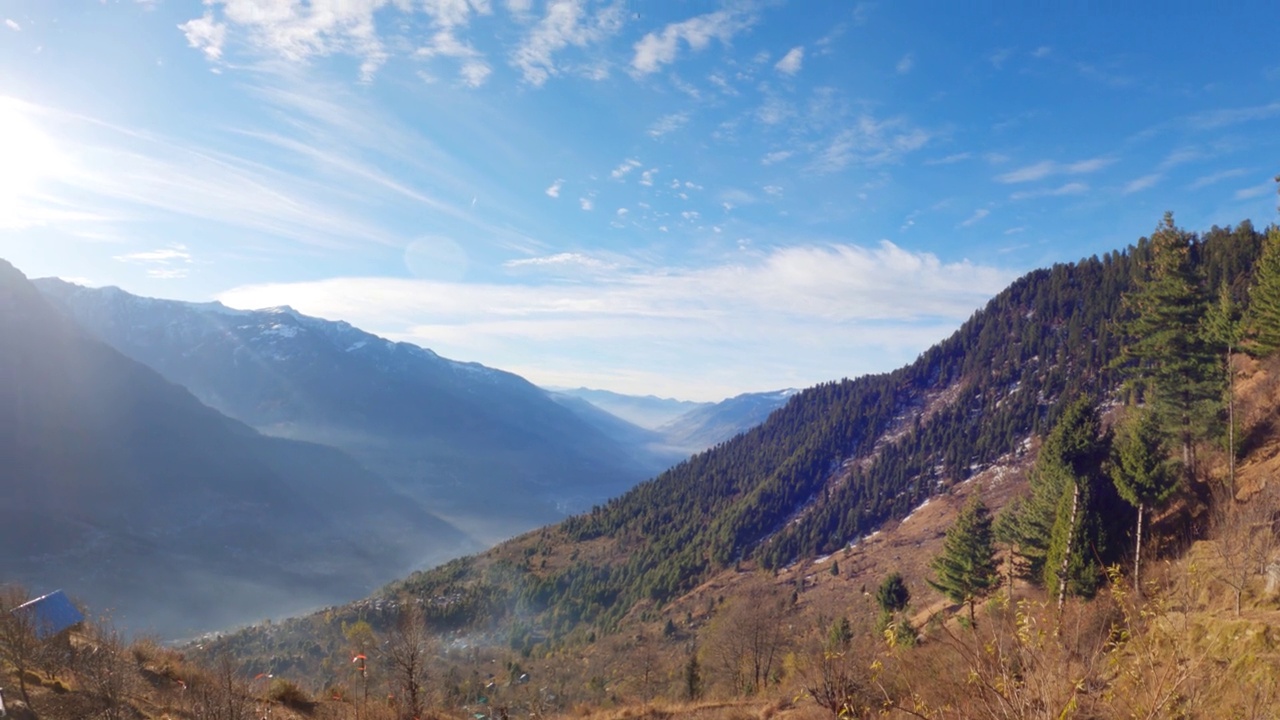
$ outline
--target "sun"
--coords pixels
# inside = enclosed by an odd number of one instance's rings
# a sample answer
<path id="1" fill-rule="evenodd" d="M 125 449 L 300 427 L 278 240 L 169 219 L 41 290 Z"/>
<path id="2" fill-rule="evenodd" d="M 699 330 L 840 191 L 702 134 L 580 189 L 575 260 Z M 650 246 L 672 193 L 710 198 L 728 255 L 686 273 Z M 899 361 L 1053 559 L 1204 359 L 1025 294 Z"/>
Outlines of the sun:
<path id="1" fill-rule="evenodd" d="M 39 112 L 33 106 L 10 98 L 0 97 L 0 226 L 11 225 L 19 219 L 15 216 L 25 204 L 40 193 L 44 185 L 64 172 L 67 166 L 66 157 L 52 137 L 43 129 Z"/>

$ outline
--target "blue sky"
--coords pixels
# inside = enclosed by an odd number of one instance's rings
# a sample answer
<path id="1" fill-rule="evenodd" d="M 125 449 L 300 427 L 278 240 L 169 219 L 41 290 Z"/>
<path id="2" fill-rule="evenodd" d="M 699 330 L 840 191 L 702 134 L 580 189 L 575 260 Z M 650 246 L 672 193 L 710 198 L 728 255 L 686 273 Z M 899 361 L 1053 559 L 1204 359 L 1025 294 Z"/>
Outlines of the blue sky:
<path id="1" fill-rule="evenodd" d="M 1280 5 L 1242 2 L 1193 11 L 1190 4 L 1008 3 L 499 0 L 5 0 L 0 3 L 0 254 L 31 276 L 56 275 L 148 295 L 259 307 L 283 304 L 554 385 L 581 385 L 702 400 L 893 369 L 946 335 L 1011 280 L 1032 269 L 1122 247 L 1152 229 L 1167 209 L 1187 228 L 1277 220 L 1274 175 L 1280 171 L 1280 65 L 1265 30 L 1280 26 Z"/>

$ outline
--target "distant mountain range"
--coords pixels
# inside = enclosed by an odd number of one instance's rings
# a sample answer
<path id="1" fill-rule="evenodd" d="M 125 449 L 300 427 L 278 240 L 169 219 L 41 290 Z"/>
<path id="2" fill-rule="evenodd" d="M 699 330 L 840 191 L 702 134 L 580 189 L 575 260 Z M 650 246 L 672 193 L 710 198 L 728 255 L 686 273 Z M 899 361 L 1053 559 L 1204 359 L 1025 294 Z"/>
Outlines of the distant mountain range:
<path id="1" fill-rule="evenodd" d="M 60 587 L 114 613 L 121 624 L 173 636 L 310 608 L 367 592 L 396 574 L 435 563 L 477 547 L 454 527 L 426 512 L 339 450 L 303 442 L 266 437 L 204 405 L 194 395 L 94 338 L 57 310 L 12 266 L 0 260 L 0 539 L 0 578 L 43 591 Z"/>
<path id="2" fill-rule="evenodd" d="M 783 406 L 797 391 L 793 389 L 744 394 L 716 403 L 701 403 L 648 396 L 631 396 L 603 390 L 578 388 L 574 389 L 550 389 L 553 399 L 571 409 L 603 432 L 621 442 L 644 448 L 651 455 L 663 459 L 668 467 L 690 455 L 710 448 L 764 422 L 773 411 Z"/>
<path id="3" fill-rule="evenodd" d="M 308 317 L 288 308 L 253 311 L 235 311 L 217 303 L 197 304 L 137 297 L 115 288 L 89 289 L 55 279 L 35 281 L 42 292 L 96 337 L 188 389 L 204 403 L 269 435 L 330 445 L 348 453 L 402 491 L 486 545 L 603 502 L 677 462 L 683 454 L 651 450 L 619 428 L 602 431 L 600 418 L 588 421 L 519 376 L 477 364 L 451 361 L 415 345 L 388 341 L 343 323 Z"/>

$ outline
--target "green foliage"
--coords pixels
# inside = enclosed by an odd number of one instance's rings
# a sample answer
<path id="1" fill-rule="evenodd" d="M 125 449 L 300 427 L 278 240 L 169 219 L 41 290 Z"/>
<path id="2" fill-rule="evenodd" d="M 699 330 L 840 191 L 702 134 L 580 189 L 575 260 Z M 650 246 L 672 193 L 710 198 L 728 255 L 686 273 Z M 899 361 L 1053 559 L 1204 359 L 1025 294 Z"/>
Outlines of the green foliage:
<path id="1" fill-rule="evenodd" d="M 1091 597 L 1105 580 L 1105 567 L 1116 558 L 1120 548 L 1118 539 L 1129 524 L 1130 513 L 1126 512 L 1104 470 L 1110 451 L 1110 436 L 1103 432 L 1100 419 L 1091 399 L 1082 398 L 1070 404 L 1059 422 L 1046 440 L 1037 463 L 1038 480 L 1057 490 L 1053 520 L 1044 554 L 1043 576 L 1045 585 L 1058 592 L 1065 582 L 1067 593 Z"/>
<path id="2" fill-rule="evenodd" d="M 1249 351 L 1261 356 L 1268 356 L 1280 349 L 1280 228 L 1272 227 L 1266 236 L 1249 293 L 1250 307 L 1245 321 L 1250 341 Z"/>
<path id="3" fill-rule="evenodd" d="M 1133 507 L 1160 508 L 1179 488 L 1179 475 L 1169 460 L 1157 419 L 1152 411 L 1134 408 L 1120 427 L 1113 444 L 1110 475 L 1120 496 Z"/>
<path id="4" fill-rule="evenodd" d="M 1131 316 L 1126 329 L 1129 378 L 1161 420 L 1161 424 L 1180 440 L 1189 472 L 1193 440 L 1206 434 L 1209 424 L 1200 421 L 1217 414 L 1205 411 L 1216 408 L 1221 401 L 1217 357 L 1202 327 L 1208 307 L 1202 274 L 1194 261 L 1195 237 L 1174 225 L 1172 214 L 1168 212 L 1150 240 L 1150 259 L 1143 266 L 1133 291 L 1124 297 Z"/>
<path id="5" fill-rule="evenodd" d="M 974 604 L 998 585 L 1000 580 L 995 555 L 991 518 L 988 508 L 976 495 L 962 511 L 946 534 L 942 551 L 930 564 L 937 578 L 929 581 L 930 585 L 941 592 L 953 602 L 968 604 L 971 621 Z"/>
<path id="6" fill-rule="evenodd" d="M 895 570 L 884 580 L 877 590 L 876 598 L 881 610 L 887 613 L 899 612 L 906 608 L 910 600 L 910 593 L 901 574 Z"/>

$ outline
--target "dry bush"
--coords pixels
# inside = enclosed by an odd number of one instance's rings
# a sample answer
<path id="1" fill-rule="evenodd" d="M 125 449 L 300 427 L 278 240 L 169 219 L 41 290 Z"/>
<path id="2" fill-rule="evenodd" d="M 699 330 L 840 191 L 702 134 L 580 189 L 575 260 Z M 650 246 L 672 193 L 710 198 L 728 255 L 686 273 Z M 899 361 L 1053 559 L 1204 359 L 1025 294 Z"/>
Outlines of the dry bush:
<path id="1" fill-rule="evenodd" d="M 886 701 L 901 713 L 926 718 L 1026 718 L 1057 718 L 1092 715 L 1097 692 L 1105 683 L 1107 649 L 1111 640 L 1114 615 L 1102 599 L 1091 603 L 1071 602 L 1059 613 L 1043 602 L 1021 601 L 1012 607 L 1000 599 L 989 602 L 975 629 L 942 623 L 931 640 L 920 647 L 895 653 L 886 664 L 882 685 Z"/>

